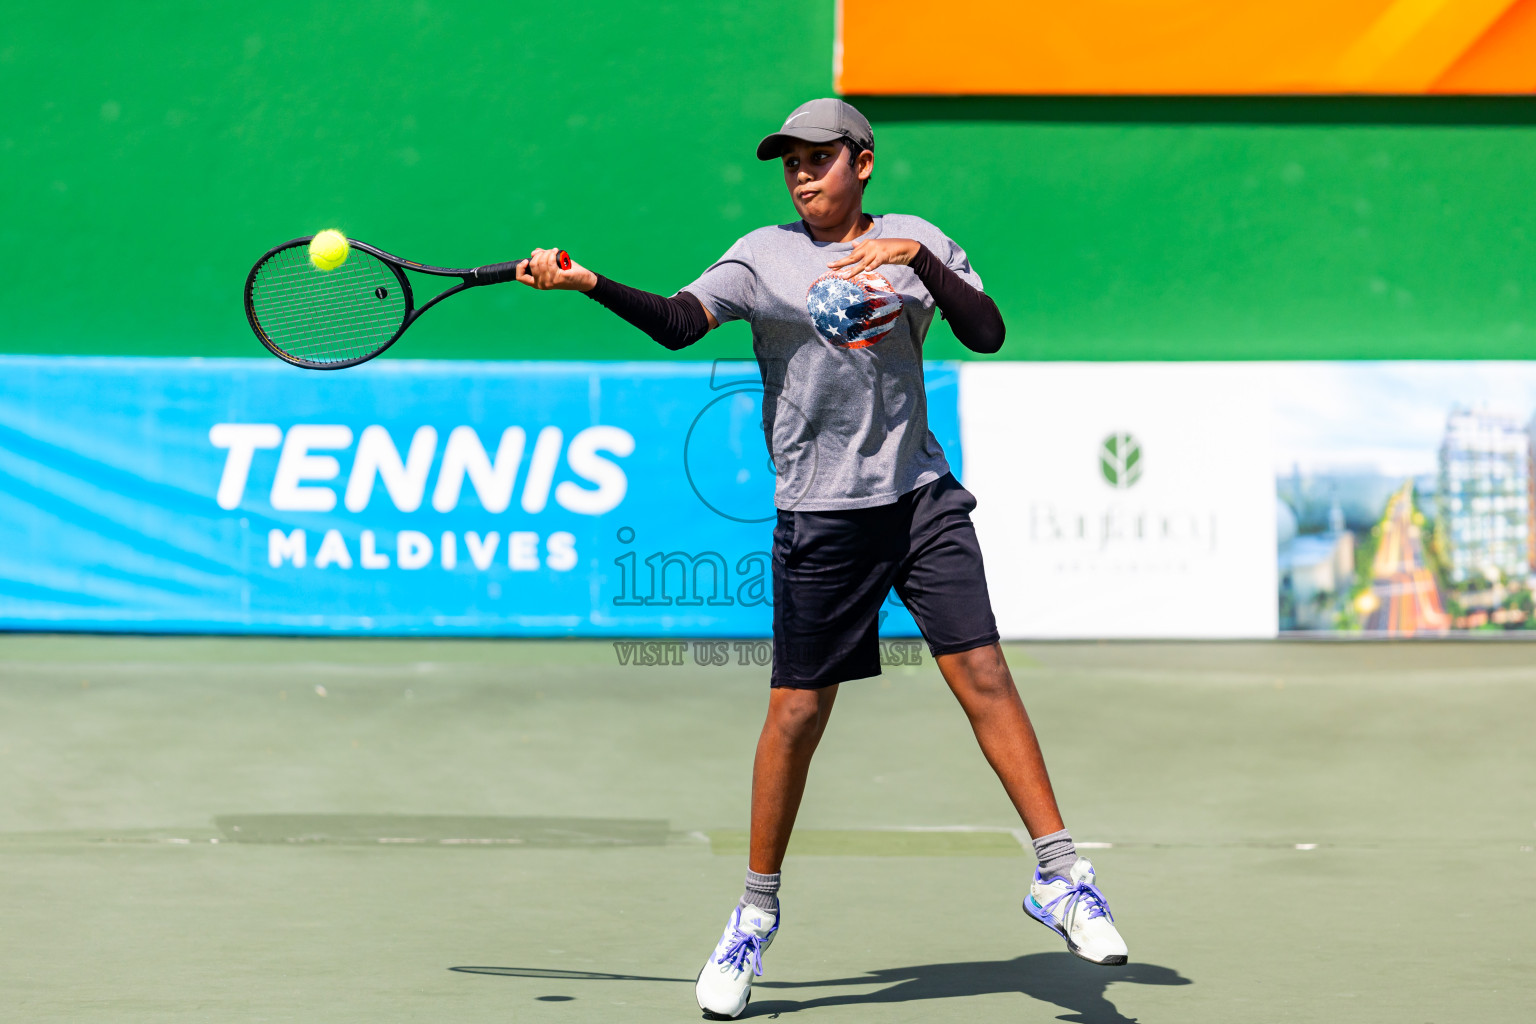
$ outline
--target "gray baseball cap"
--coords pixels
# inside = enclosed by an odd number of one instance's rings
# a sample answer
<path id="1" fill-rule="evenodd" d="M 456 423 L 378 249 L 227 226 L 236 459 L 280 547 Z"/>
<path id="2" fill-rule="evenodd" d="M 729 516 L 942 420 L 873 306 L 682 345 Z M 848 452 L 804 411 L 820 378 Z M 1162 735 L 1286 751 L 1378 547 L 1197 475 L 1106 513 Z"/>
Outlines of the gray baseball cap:
<path id="1" fill-rule="evenodd" d="M 820 98 L 805 103 L 795 109 L 786 119 L 780 130 L 765 137 L 757 147 L 757 157 L 764 161 L 777 159 L 782 155 L 784 141 L 788 139 L 817 143 L 846 140 L 859 149 L 873 150 L 873 132 L 868 120 L 853 106 L 837 98 Z"/>

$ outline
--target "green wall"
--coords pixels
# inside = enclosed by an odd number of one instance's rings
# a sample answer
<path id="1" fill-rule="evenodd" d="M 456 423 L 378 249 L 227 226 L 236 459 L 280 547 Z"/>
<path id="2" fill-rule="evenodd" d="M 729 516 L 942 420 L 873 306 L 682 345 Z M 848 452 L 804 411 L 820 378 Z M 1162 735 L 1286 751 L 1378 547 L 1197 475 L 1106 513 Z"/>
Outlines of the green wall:
<path id="1" fill-rule="evenodd" d="M 239 292 L 247 268 L 268 245 L 330 225 L 418 261 L 467 264 L 518 257 L 533 245 L 562 245 L 600 272 L 663 292 L 681 287 L 744 231 L 793 216 L 775 168 L 752 159 L 754 143 L 800 100 L 830 92 L 833 0 L 550 4 L 306 0 L 234 7 L 188 2 L 62 3 L 13 8 L 0 38 L 0 166 L 5 167 L 0 237 L 0 352 L 255 355 L 261 352 L 243 321 Z M 966 246 L 1011 326 L 1005 357 L 1038 359 L 1443 358 L 1525 357 L 1536 337 L 1536 217 L 1531 200 L 1536 134 L 1532 100 L 888 100 L 867 101 L 880 144 L 870 207 L 926 215 Z M 459 297 L 430 313 L 396 350 L 403 357 L 664 358 L 667 354 L 581 297 L 505 286 Z M 747 330 L 733 324 L 682 356 L 743 355 Z M 929 354 L 962 354 L 941 326 Z"/>

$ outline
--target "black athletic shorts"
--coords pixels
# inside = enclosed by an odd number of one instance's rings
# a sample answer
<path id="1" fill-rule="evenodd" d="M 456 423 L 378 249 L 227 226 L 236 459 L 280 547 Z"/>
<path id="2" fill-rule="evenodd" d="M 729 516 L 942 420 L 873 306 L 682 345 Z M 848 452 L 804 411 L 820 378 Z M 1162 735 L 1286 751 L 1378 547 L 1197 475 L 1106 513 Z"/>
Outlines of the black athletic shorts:
<path id="1" fill-rule="evenodd" d="M 935 657 L 989 645 L 999 639 L 988 593 L 980 550 L 970 515 L 977 501 L 950 473 L 900 497 L 895 503 L 871 508 L 822 512 L 779 511 L 773 545 L 774 646 L 771 686 L 813 689 L 880 674 L 878 629 L 882 607 L 892 586 L 913 616 Z"/>

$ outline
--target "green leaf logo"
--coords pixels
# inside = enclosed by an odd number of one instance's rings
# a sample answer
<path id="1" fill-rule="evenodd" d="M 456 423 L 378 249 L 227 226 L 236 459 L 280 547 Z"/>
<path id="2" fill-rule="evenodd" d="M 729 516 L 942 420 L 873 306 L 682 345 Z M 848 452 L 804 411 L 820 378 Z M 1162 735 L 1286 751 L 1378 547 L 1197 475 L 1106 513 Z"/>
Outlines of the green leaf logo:
<path id="1" fill-rule="evenodd" d="M 1128 432 L 1115 432 L 1103 441 L 1099 455 L 1100 470 L 1107 483 L 1118 490 L 1131 487 L 1140 479 L 1142 471 L 1140 443 Z"/>

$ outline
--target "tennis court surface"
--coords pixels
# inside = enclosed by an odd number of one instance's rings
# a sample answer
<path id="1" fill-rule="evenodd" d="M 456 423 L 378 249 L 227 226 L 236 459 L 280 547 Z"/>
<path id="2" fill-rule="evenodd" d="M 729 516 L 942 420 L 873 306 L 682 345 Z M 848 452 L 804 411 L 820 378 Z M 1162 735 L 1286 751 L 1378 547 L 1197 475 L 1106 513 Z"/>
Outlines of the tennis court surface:
<path id="1" fill-rule="evenodd" d="M 606 643 L 0 637 L 0 985 L 7 1021 L 669 1021 L 698 1019 L 691 983 L 741 887 L 750 761 L 765 702 L 765 667 L 624 667 Z M 1362 1022 L 1528 1022 L 1536 1011 L 1536 739 L 1536 664 L 1523 644 L 1014 645 L 1008 654 L 1043 741 L 1069 825 L 1093 859 L 1131 949 L 1132 964 L 1107 970 L 1079 963 L 1017 908 L 1031 864 L 1011 830 L 1017 823 L 930 661 L 845 687 L 819 755 L 784 874 L 785 924 L 747 1015 L 799 1021 Z"/>

